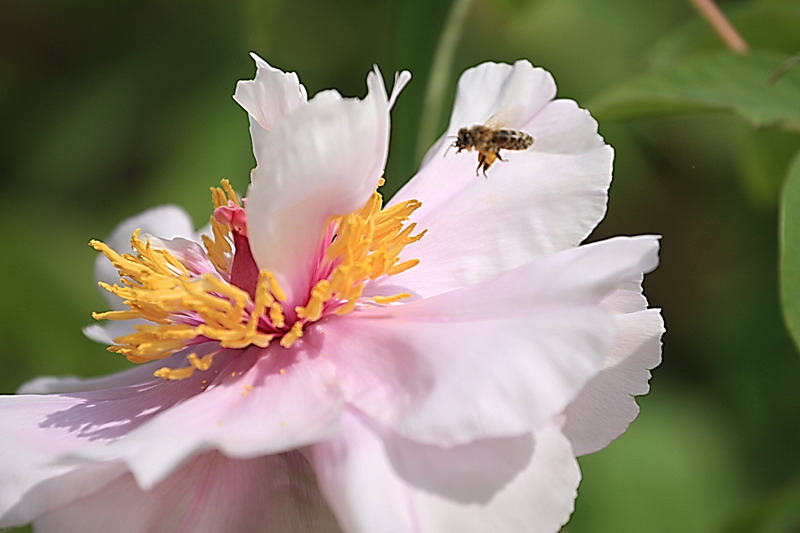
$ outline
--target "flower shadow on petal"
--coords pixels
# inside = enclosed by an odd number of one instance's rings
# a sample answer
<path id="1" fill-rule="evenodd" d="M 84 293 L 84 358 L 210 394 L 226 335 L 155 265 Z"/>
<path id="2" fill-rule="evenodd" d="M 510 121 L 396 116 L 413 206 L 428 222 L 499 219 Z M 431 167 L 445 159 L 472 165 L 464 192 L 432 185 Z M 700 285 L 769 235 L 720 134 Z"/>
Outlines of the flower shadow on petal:
<path id="1" fill-rule="evenodd" d="M 39 425 L 42 429 L 64 429 L 89 441 L 118 439 L 169 408 L 202 392 L 214 382 L 222 374 L 221 369 L 226 367 L 230 358 L 226 351 L 215 356 L 214 367 L 205 372 L 197 372 L 191 377 L 178 381 L 167 381 L 157 378 L 138 384 L 102 390 L 61 394 L 61 396 L 83 399 L 83 401 L 66 409 L 49 414 Z M 181 352 L 165 360 L 166 364 L 180 362 L 185 358 L 186 352 Z M 190 351 L 203 355 L 202 350 L 195 349 Z"/>

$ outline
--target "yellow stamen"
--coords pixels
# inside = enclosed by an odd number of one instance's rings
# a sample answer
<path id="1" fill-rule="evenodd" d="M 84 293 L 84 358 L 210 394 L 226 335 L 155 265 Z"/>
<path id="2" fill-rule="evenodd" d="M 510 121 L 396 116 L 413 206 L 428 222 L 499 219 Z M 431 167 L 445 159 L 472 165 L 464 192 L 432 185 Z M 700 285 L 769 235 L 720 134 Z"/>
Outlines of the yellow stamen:
<path id="1" fill-rule="evenodd" d="M 229 275 L 233 249 L 232 244 L 232 238 L 230 234 L 230 227 L 220 222 L 212 215 L 210 219 L 212 236 L 202 235 L 201 239 L 207 251 L 207 256 L 220 275 Z M 241 208 L 241 202 L 227 179 L 222 179 L 220 187 L 211 187 L 213 205 L 217 208 L 232 204 Z"/>
<path id="2" fill-rule="evenodd" d="M 120 254 L 101 242 L 92 240 L 90 245 L 105 255 L 118 270 L 122 279 L 119 285 L 100 284 L 103 288 L 123 299 L 129 310 L 94 313 L 96 319 L 124 320 L 145 319 L 151 324 L 136 326 L 136 332 L 114 339 L 119 344 L 109 347 L 110 351 L 121 354 L 133 362 L 139 363 L 165 358 L 185 347 L 187 341 L 201 336 L 218 342 L 221 348 L 241 348 L 251 345 L 266 347 L 278 332 L 266 333 L 259 329 L 259 322 L 268 308 L 274 328 L 283 328 L 283 310 L 276 297 L 286 298 L 273 274 L 265 270 L 259 274 L 254 301 L 247 292 L 229 283 L 216 274 L 193 275 L 181 261 L 167 250 L 154 247 L 140 237 L 140 231 L 136 229 L 131 238 L 131 246 L 136 254 Z M 231 243 L 228 229 L 211 219 L 217 238 L 212 242 L 224 244 L 215 249 L 222 263 L 216 265 L 218 272 L 229 271 Z M 222 188 L 215 188 L 212 193 L 216 205 L 238 204 L 239 200 L 228 183 L 223 181 Z M 211 365 L 212 357 L 200 358 L 189 356 L 189 362 L 195 369 Z M 168 379 L 179 379 L 185 373 L 177 372 L 158 371 Z M 187 324 L 181 317 L 193 317 L 192 322 L 199 325 Z"/>
<path id="3" fill-rule="evenodd" d="M 339 307 L 334 311 L 337 315 L 341 316 L 350 313 L 355 307 L 357 302 L 356 298 L 348 301 L 343 306 Z"/>
<path id="4" fill-rule="evenodd" d="M 241 207 L 242 205 L 234 189 L 230 184 L 229 180 L 225 179 L 221 179 L 221 186 L 225 193 L 229 201 L 233 202 L 236 206 Z"/>
<path id="5" fill-rule="evenodd" d="M 287 297 L 274 275 L 270 271 L 265 271 L 265 277 L 269 284 L 270 290 L 277 300 L 286 301 Z"/>
<path id="6" fill-rule="evenodd" d="M 411 297 L 412 295 L 409 293 L 394 294 L 396 295 L 381 297 L 383 296 L 376 296 L 370 297 L 374 302 L 380 304 L 386 304 L 393 303 L 402 299 Z"/>
<path id="7" fill-rule="evenodd" d="M 397 264 L 387 271 L 387 275 L 393 275 L 398 274 L 411 268 L 419 264 L 419 259 L 411 259 Z"/>
<path id="8" fill-rule="evenodd" d="M 302 322 L 297 320 L 293 325 L 290 331 L 283 336 L 279 344 L 285 348 L 291 347 L 297 340 L 303 336 Z"/>
<path id="9" fill-rule="evenodd" d="M 276 302 L 271 304 L 269 313 L 270 321 L 274 324 L 276 328 L 283 328 L 285 325 L 285 319 L 282 306 Z"/>
<path id="10" fill-rule="evenodd" d="M 177 369 L 172 369 L 167 367 L 163 367 L 159 369 L 154 372 L 154 376 L 167 380 L 178 380 L 187 378 L 193 375 L 195 368 L 191 366 Z"/>
<path id="11" fill-rule="evenodd" d="M 198 357 L 196 353 L 192 353 L 186 358 L 193 368 L 203 371 L 207 370 L 212 366 L 214 353 L 208 354 L 202 357 Z"/>
<path id="12" fill-rule="evenodd" d="M 410 216 L 422 204 L 415 200 L 409 200 L 382 211 L 382 197 L 376 190 L 361 208 L 350 214 L 335 218 L 330 223 L 334 224 L 336 236 L 325 252 L 326 259 L 337 264 L 328 278 L 320 281 L 312 288 L 307 305 L 295 308 L 298 316 L 312 322 L 319 318 L 326 303 L 332 300 L 338 302 L 334 313 L 341 315 L 352 311 L 361 297 L 365 278 L 373 279 L 402 272 L 418 264 L 418 258 L 399 262 L 399 255 L 405 246 L 417 241 L 424 235 L 424 231 L 412 236 L 416 223 L 405 225 Z M 378 305 L 392 303 L 410 296 L 406 293 L 395 295 L 369 299 Z"/>

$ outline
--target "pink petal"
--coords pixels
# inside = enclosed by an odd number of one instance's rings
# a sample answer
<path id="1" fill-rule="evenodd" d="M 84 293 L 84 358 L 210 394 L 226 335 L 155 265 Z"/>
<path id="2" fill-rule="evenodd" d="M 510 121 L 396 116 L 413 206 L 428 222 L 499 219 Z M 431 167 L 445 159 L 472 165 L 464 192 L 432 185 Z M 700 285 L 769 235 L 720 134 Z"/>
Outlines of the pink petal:
<path id="1" fill-rule="evenodd" d="M 661 362 L 661 336 L 665 330 L 660 310 L 651 309 L 631 313 L 615 315 L 618 328 L 617 338 L 603 370 L 588 383 L 581 393 L 567 408 L 564 432 L 571 441 L 577 455 L 592 453 L 603 448 L 621 434 L 636 417 L 640 411 L 633 396 L 645 394 L 649 391 L 650 370 Z"/>
<path id="2" fill-rule="evenodd" d="M 247 219 L 252 251 L 257 264 L 274 272 L 289 296 L 289 303 L 298 303 L 309 293 L 315 255 L 318 251 L 324 224 L 330 217 L 352 212 L 366 202 L 382 173 L 388 148 L 389 114 L 388 95 L 378 72 L 368 75 L 369 94 L 364 100 L 344 99 L 333 90 L 320 93 L 306 105 L 286 116 L 260 139 L 254 139 L 258 165 L 252 173 L 252 181 L 247 200 Z"/>
<path id="3" fill-rule="evenodd" d="M 518 61 L 514 66 L 486 64 L 462 76 L 450 128 L 431 152 L 417 175 L 392 198 L 392 204 L 415 197 L 423 203 L 413 217 L 421 229 L 429 229 L 424 239 L 404 249 L 402 259 L 419 258 L 422 264 L 386 281 L 413 289 L 417 295 L 429 296 L 473 283 L 547 255 L 573 247 L 585 239 L 605 213 L 608 186 L 611 179 L 613 151 L 597 133 L 597 124 L 588 113 L 569 100 L 552 100 L 555 88 L 549 73 Z M 515 122 L 509 125 L 534 134 L 536 143 L 524 152 L 502 151 L 508 162 L 499 161 L 489 170 L 487 178 L 475 175 L 476 152 L 444 153 L 458 128 L 483 119 L 503 108 L 512 109 Z"/>
<path id="4" fill-rule="evenodd" d="M 0 396 L 0 423 L 5 430 L 0 445 L 0 528 L 27 523 L 40 513 L 96 490 L 115 477 L 123 470 L 122 465 L 113 464 L 82 466 L 58 464 L 55 460 L 60 455 L 73 452 L 90 444 L 90 438 L 83 431 L 88 429 L 89 422 L 78 415 L 87 401 L 83 398 L 75 396 Z M 95 403 L 94 408 L 101 418 L 108 415 L 103 406 Z"/>
<path id="5" fill-rule="evenodd" d="M 316 486 L 310 466 L 299 452 L 261 457 L 247 460 L 230 459 L 214 451 L 198 456 L 160 484 L 145 492 L 140 489 L 131 475 L 124 475 L 95 493 L 47 514 L 35 522 L 37 533 L 105 533 L 112 530 L 116 533 L 213 533 L 231 532 L 274 533 L 335 533 L 340 531 Z"/>
<path id="6" fill-rule="evenodd" d="M 202 245 L 196 240 L 177 237 L 169 239 L 156 235 L 146 235 L 151 246 L 155 249 L 162 249 L 168 251 L 184 265 L 192 274 L 197 275 L 207 273 L 217 274 L 215 268 Z"/>
<path id="7" fill-rule="evenodd" d="M 152 377 L 152 367 L 84 381 L 77 380 L 61 381 L 53 379 L 27 385 L 27 391 L 62 390 L 60 395 L 36 395 L 0 396 L 0 426 L 6 429 L 0 450 L 0 524 L 25 523 L 43 511 L 95 490 L 124 470 L 123 465 L 111 462 L 101 465 L 88 465 L 62 461 L 60 457 L 82 454 L 85 449 L 103 446 L 126 435 L 160 413 L 198 392 L 201 378 L 195 376 L 178 382 L 167 382 Z M 102 385 L 115 388 L 94 390 Z"/>
<path id="8" fill-rule="evenodd" d="M 325 349 L 340 375 L 348 402 L 405 436 L 422 442 L 451 445 L 487 437 L 517 435 L 550 424 L 601 368 L 615 336 L 615 326 L 611 313 L 601 305 L 602 299 L 624 281 L 656 267 L 657 239 L 650 237 L 614 239 L 562 252 L 463 289 L 403 305 L 374 309 L 333 320 L 323 326 L 326 337 Z"/>
<path id="9" fill-rule="evenodd" d="M 193 455 L 216 448 L 231 457 L 247 458 L 290 450 L 331 437 L 337 430 L 342 401 L 333 366 L 326 360 L 304 350 L 303 343 L 298 343 L 291 349 L 253 349 L 243 352 L 232 351 L 215 357 L 231 361 L 193 375 L 195 391 L 185 396 L 186 400 L 147 422 L 124 438 L 110 444 L 83 450 L 72 456 L 77 460 L 103 461 L 124 460 L 143 489 L 149 489 L 166 477 Z M 203 384 L 203 376 L 211 382 Z"/>
<path id="10" fill-rule="evenodd" d="M 410 443 L 380 430 L 356 415 L 345 416 L 341 435 L 337 439 L 314 447 L 314 463 L 320 486 L 343 527 L 349 533 L 421 533 L 447 531 L 463 533 L 497 531 L 508 533 L 555 533 L 571 513 L 580 475 L 568 441 L 554 428 L 541 430 L 533 439 L 528 435 L 513 438 L 479 441 L 449 449 Z"/>

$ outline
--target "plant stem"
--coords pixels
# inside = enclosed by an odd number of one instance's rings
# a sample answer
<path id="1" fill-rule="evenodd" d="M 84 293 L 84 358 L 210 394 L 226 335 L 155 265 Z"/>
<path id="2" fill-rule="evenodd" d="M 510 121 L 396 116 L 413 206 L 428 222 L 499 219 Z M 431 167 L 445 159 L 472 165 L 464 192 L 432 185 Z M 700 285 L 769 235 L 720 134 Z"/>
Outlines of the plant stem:
<path id="1" fill-rule="evenodd" d="M 733 26 L 725 15 L 714 2 L 713 0 L 690 0 L 690 1 L 711 26 L 731 51 L 742 54 L 748 50 L 749 46 Z"/>
<path id="2" fill-rule="evenodd" d="M 456 49 L 462 33 L 472 0 L 454 0 L 441 34 L 433 59 L 428 83 L 425 90 L 417 142 L 417 159 L 421 158 L 434 139 L 441 115 L 444 95 L 452 68 L 452 64 Z"/>

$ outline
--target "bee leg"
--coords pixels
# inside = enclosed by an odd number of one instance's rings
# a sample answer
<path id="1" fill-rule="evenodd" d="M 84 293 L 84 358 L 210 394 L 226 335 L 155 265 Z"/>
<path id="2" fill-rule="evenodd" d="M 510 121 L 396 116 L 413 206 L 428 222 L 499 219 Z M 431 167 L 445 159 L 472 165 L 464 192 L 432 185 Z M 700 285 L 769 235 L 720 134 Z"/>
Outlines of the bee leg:
<path id="1" fill-rule="evenodd" d="M 479 152 L 478 157 L 478 164 L 476 168 L 476 176 L 478 176 L 482 167 L 484 176 L 486 178 L 486 170 L 490 167 L 486 162 L 486 158 L 485 153 Z"/>
<path id="2" fill-rule="evenodd" d="M 485 160 L 480 162 L 479 161 L 478 169 L 481 169 L 483 174 L 484 178 L 488 178 L 487 174 L 486 173 L 488 169 L 489 169 L 491 165 L 492 164 Z M 476 171 L 476 176 L 478 173 L 476 169 Z"/>
<path id="3" fill-rule="evenodd" d="M 507 162 L 507 160 L 501 157 L 499 151 L 495 153 L 495 155 L 498 160 L 505 162 Z"/>

